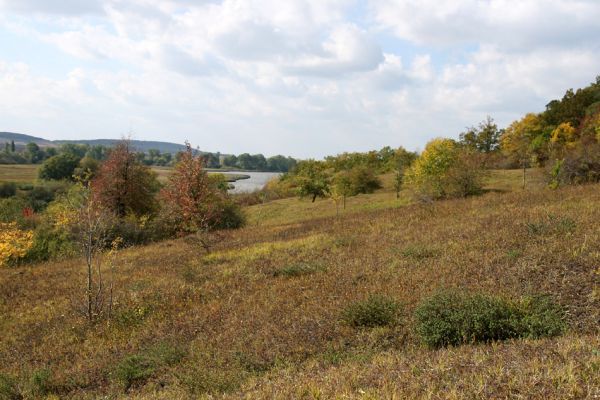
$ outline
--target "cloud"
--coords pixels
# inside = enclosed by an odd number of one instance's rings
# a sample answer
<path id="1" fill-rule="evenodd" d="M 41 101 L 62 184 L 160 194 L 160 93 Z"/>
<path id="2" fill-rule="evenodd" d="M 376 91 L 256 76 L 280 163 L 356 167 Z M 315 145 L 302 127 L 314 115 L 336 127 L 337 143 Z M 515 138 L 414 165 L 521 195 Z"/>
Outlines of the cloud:
<path id="1" fill-rule="evenodd" d="M 74 16 L 88 14 L 103 14 L 102 0 L 84 0 L 86 1 L 75 0 L 0 0 L 0 10 L 24 14 L 44 14 L 57 15 Z"/>
<path id="2" fill-rule="evenodd" d="M 369 5 L 374 18 L 381 28 L 389 30 L 400 38 L 422 45 L 446 46 L 487 43 L 509 50 L 520 51 L 528 51 L 532 46 L 545 47 L 580 46 L 586 44 L 597 44 L 597 38 L 600 34 L 600 25 L 597 20 L 600 13 L 600 2 L 593 0 L 485 0 L 421 0 L 417 2 L 409 0 L 372 0 Z"/>
<path id="3" fill-rule="evenodd" d="M 549 100 L 561 96 L 567 88 L 584 86 L 597 75 L 600 56 L 597 21 L 600 7 L 596 1 L 471 0 L 439 1 L 368 0 L 365 7 L 359 0 L 237 0 L 208 1 L 174 0 L 106 0 L 94 2 L 47 2 L 27 0 L 15 9 L 14 2 L 0 1 L 2 27 L 14 36 L 59 56 L 50 59 L 0 50 L 0 118 L 6 126 L 0 128 L 51 137 L 118 137 L 132 129 L 141 138 L 180 141 L 187 139 L 207 150 L 238 153 L 245 152 L 316 157 L 348 150 L 365 150 L 387 145 L 421 149 L 430 137 L 455 136 L 466 126 L 475 124 L 489 114 L 504 126 L 528 111 L 541 111 Z"/>

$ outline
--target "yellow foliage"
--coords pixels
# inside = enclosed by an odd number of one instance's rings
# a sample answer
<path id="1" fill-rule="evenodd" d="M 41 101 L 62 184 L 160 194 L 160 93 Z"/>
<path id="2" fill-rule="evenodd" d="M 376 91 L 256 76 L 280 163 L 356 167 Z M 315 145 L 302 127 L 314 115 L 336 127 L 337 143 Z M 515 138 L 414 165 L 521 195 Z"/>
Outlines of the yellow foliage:
<path id="1" fill-rule="evenodd" d="M 542 123 L 540 117 L 534 113 L 529 113 L 520 120 L 513 122 L 505 131 L 501 138 L 501 147 L 504 153 L 510 155 L 514 155 L 521 159 L 525 159 L 530 151 L 530 144 L 532 139 L 541 131 Z"/>
<path id="2" fill-rule="evenodd" d="M 33 244 L 33 232 L 20 230 L 17 226 L 15 222 L 10 223 L 0 223 L 0 267 L 7 266 L 10 261 L 19 259 L 24 257 Z"/>
<path id="3" fill-rule="evenodd" d="M 552 133 L 551 141 L 553 144 L 566 146 L 567 148 L 571 148 L 575 146 L 577 140 L 577 136 L 576 129 L 572 127 L 568 121 L 567 123 L 562 123 L 556 127 Z"/>

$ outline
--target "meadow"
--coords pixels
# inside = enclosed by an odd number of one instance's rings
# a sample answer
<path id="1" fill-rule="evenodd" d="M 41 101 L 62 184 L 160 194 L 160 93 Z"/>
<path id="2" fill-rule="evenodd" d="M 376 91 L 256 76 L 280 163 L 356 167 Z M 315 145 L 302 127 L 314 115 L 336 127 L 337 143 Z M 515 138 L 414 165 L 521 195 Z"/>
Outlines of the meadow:
<path id="1" fill-rule="evenodd" d="M 89 324 L 79 313 L 84 298 L 85 264 L 79 258 L 0 270 L 0 398 L 132 399 L 301 399 L 401 399 L 405 398 L 452 399 L 523 398 L 535 399 L 596 398 L 600 395 L 600 216 L 600 186 L 590 185 L 548 190 L 535 172 L 526 190 L 519 190 L 521 171 L 499 171 L 488 177 L 487 192 L 483 196 L 413 205 L 404 193 L 398 201 L 387 177 L 382 191 L 349 199 L 346 210 L 337 211 L 331 200 L 284 199 L 246 208 L 250 223 L 243 229 L 215 233 L 213 249 L 208 255 L 193 236 L 119 251 L 115 259 L 115 307 L 112 319 Z M 422 344 L 415 332 L 413 312 L 419 302 L 441 288 L 462 288 L 512 299 L 545 293 L 566 309 L 568 331 L 564 336 L 539 340 L 521 339 L 432 350 Z M 374 328 L 350 326 L 342 318 L 349 304 L 378 294 L 396 300 L 401 310 L 394 324 Z"/>
<path id="2" fill-rule="evenodd" d="M 41 165 L 31 164 L 0 164 L 0 183 L 4 182 L 27 183 L 34 183 L 38 178 L 38 171 Z M 167 181 L 168 177 L 172 170 L 172 167 L 168 167 L 152 166 L 151 168 L 157 175 L 158 180 L 163 183 Z M 240 179 L 244 179 L 248 177 L 248 175 L 240 174 L 228 174 L 226 177 L 228 182 L 233 182 Z M 209 170 L 209 173 L 219 173 L 219 170 Z"/>

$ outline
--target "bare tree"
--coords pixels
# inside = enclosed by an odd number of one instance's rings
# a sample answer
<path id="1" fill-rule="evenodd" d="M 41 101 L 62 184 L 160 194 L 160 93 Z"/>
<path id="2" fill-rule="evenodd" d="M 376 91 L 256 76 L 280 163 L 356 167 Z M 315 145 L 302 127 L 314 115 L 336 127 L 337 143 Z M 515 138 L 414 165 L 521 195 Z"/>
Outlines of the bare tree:
<path id="1" fill-rule="evenodd" d="M 111 315 L 113 303 L 113 260 L 110 261 L 110 273 L 107 286 L 103 274 L 103 268 L 102 264 L 104 251 L 108 246 L 109 232 L 114 216 L 99 204 L 92 193 L 92 187 L 79 184 L 76 191 L 69 201 L 74 213 L 74 219 L 72 225 L 72 230 L 74 237 L 80 248 L 85 261 L 87 280 L 85 294 L 85 315 L 89 321 L 93 321 L 106 312 L 109 317 Z M 112 249 L 108 254 L 112 257 L 119 242 L 113 240 Z"/>

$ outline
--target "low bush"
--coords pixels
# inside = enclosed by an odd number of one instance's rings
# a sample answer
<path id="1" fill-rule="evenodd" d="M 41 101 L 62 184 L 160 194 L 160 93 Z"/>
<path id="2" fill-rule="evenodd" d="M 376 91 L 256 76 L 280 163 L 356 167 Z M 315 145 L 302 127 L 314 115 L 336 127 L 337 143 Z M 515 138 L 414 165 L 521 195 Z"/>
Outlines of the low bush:
<path id="1" fill-rule="evenodd" d="M 144 352 L 126 357 L 116 366 L 115 373 L 115 377 L 121 384 L 124 390 L 127 391 L 133 387 L 142 385 L 155 374 L 158 369 L 178 363 L 184 357 L 185 353 L 182 349 L 170 345 L 165 343 L 161 343 Z"/>
<path id="2" fill-rule="evenodd" d="M 548 296 L 534 296 L 522 299 L 519 306 L 521 310 L 522 318 L 520 322 L 520 328 L 521 336 L 531 338 L 553 337 L 563 334 L 567 329 L 565 310 Z"/>
<path id="3" fill-rule="evenodd" d="M 16 381 L 11 377 L 7 375 L 0 374 L 0 400 L 19 400 L 23 398 L 20 392 Z"/>
<path id="4" fill-rule="evenodd" d="M 17 185 L 13 182 L 3 182 L 1 183 L 0 184 L 0 198 L 8 198 L 16 195 Z"/>
<path id="5" fill-rule="evenodd" d="M 76 245 L 69 230 L 64 227 L 54 227 L 43 223 L 35 229 L 33 237 L 33 243 L 24 258 L 24 262 L 37 262 L 58 259 L 75 255 L 77 251 Z"/>
<path id="6" fill-rule="evenodd" d="M 275 270 L 272 274 L 276 277 L 280 276 L 287 277 L 293 277 L 311 274 L 323 270 L 323 267 L 319 265 L 313 265 L 305 263 L 294 263 L 280 268 Z"/>
<path id="7" fill-rule="evenodd" d="M 435 348 L 471 343 L 496 341 L 514 338 L 535 338 L 559 335 L 566 330 L 566 326 L 561 308 L 546 297 L 538 297 L 526 298 L 516 303 L 499 297 L 482 294 L 470 294 L 462 291 L 452 290 L 439 292 L 421 302 L 415 310 L 416 332 L 423 342 L 430 347 Z"/>
<path id="8" fill-rule="evenodd" d="M 525 223 L 525 226 L 529 235 L 534 236 L 552 234 L 564 234 L 573 232 L 576 227 L 576 222 L 572 219 L 568 217 L 557 216 L 551 214 L 535 221 L 530 221 Z"/>
<path id="9" fill-rule="evenodd" d="M 235 202 L 230 200 L 226 200 L 221 207 L 221 211 L 217 217 L 215 222 L 212 227 L 214 229 L 234 229 L 242 227 L 246 221 L 245 215 L 241 207 Z"/>
<path id="10" fill-rule="evenodd" d="M 51 381 L 52 375 L 50 370 L 46 368 L 42 368 L 33 372 L 29 382 L 29 390 L 33 397 L 34 398 L 43 398 L 47 395 L 52 392 L 52 386 Z"/>
<path id="11" fill-rule="evenodd" d="M 347 306 L 342 313 L 342 320 L 349 325 L 355 327 L 372 327 L 392 325 L 397 321 L 399 309 L 399 304 L 394 300 L 385 296 L 379 295 L 372 295 L 365 300 L 353 303 Z"/>

